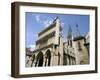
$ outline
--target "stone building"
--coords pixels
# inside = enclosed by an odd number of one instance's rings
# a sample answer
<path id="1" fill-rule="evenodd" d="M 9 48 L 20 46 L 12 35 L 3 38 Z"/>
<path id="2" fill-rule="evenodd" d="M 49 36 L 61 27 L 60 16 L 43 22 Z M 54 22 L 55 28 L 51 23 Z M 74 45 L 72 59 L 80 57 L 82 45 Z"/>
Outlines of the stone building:
<path id="1" fill-rule="evenodd" d="M 89 32 L 88 35 L 84 36 L 81 35 L 78 29 L 78 25 L 76 25 L 77 29 L 77 36 L 74 37 L 72 33 L 72 30 L 70 26 L 69 27 L 67 38 L 66 37 L 67 41 L 66 42 L 64 41 L 62 33 L 62 29 L 60 19 L 57 17 L 48 27 L 41 31 L 38 35 L 38 40 L 36 42 L 36 47 L 34 51 L 30 51 L 26 50 L 26 67 L 32 67 L 47 66 L 51 66 L 68 65 L 72 65 L 85 64 L 89 64 Z"/>

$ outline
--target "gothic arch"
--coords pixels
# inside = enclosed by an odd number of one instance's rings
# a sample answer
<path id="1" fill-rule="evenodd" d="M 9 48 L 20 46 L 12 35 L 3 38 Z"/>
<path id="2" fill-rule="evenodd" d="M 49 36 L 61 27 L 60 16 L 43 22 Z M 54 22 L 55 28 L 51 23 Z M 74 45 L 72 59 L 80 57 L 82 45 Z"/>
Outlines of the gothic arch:
<path id="1" fill-rule="evenodd" d="M 37 58 L 35 66 L 39 66 L 37 67 L 43 66 L 43 54 L 44 53 L 40 52 L 37 54 Z"/>
<path id="2" fill-rule="evenodd" d="M 51 51 L 48 49 L 45 54 L 45 66 L 50 66 L 51 58 Z"/>

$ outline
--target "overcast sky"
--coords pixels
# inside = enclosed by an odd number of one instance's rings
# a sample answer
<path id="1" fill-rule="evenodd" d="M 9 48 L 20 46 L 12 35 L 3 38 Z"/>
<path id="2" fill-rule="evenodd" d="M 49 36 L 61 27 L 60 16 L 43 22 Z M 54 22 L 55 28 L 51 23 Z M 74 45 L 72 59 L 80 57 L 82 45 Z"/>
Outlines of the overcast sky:
<path id="1" fill-rule="evenodd" d="M 25 21 L 26 25 L 25 23 L 26 29 L 25 27 L 26 33 L 26 37 L 25 42 L 26 40 L 25 44 L 26 42 L 26 47 L 29 47 L 34 48 L 35 46 L 35 42 L 38 38 L 38 33 L 45 28 L 49 26 L 47 25 L 50 25 L 57 16 L 60 18 L 62 29 L 63 27 L 63 31 L 62 31 L 64 39 L 65 40 L 67 36 L 69 25 L 71 26 L 72 30 L 72 31 L 75 37 L 76 31 L 76 24 L 78 24 L 81 35 L 85 35 L 89 30 L 89 15 L 81 15 L 67 14 L 52 14 L 44 13 L 40 13 L 26 12 L 25 17 Z"/>

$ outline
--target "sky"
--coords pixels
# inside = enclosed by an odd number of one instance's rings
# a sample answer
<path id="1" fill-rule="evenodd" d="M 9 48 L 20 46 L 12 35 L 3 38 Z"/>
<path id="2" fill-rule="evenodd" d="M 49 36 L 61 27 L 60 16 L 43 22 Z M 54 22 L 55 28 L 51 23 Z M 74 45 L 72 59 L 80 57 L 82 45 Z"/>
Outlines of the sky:
<path id="1" fill-rule="evenodd" d="M 42 31 L 41 30 L 45 29 L 45 28 L 49 26 L 47 25 L 50 25 L 57 16 L 59 17 L 61 24 L 61 25 L 63 29 L 62 31 L 64 39 L 65 41 L 67 38 L 67 37 L 69 26 L 71 26 L 73 35 L 75 36 L 77 35 L 75 35 L 77 31 L 76 26 L 78 23 L 78 28 L 80 32 L 80 34 L 84 36 L 89 30 L 89 15 L 83 15 L 67 14 L 59 14 L 43 13 L 38 13 L 30 12 L 26 12 L 25 15 L 25 39 L 26 47 L 28 48 L 32 48 L 34 49 L 35 47 L 35 43 L 37 39 L 38 41 L 38 33 Z"/>

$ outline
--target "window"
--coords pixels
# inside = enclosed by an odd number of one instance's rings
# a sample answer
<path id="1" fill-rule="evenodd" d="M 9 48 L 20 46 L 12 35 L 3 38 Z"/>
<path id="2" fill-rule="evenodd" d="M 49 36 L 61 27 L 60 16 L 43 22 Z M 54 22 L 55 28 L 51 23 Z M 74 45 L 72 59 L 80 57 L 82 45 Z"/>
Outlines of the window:
<path id="1" fill-rule="evenodd" d="M 78 42 L 78 50 L 81 51 L 82 50 L 80 42 Z"/>
<path id="2" fill-rule="evenodd" d="M 69 45 L 69 40 L 68 42 L 68 47 Z"/>
<path id="3" fill-rule="evenodd" d="M 70 40 L 70 47 L 72 47 L 72 40 Z"/>
<path id="4" fill-rule="evenodd" d="M 60 44 L 60 36 L 59 38 L 59 46 Z"/>

